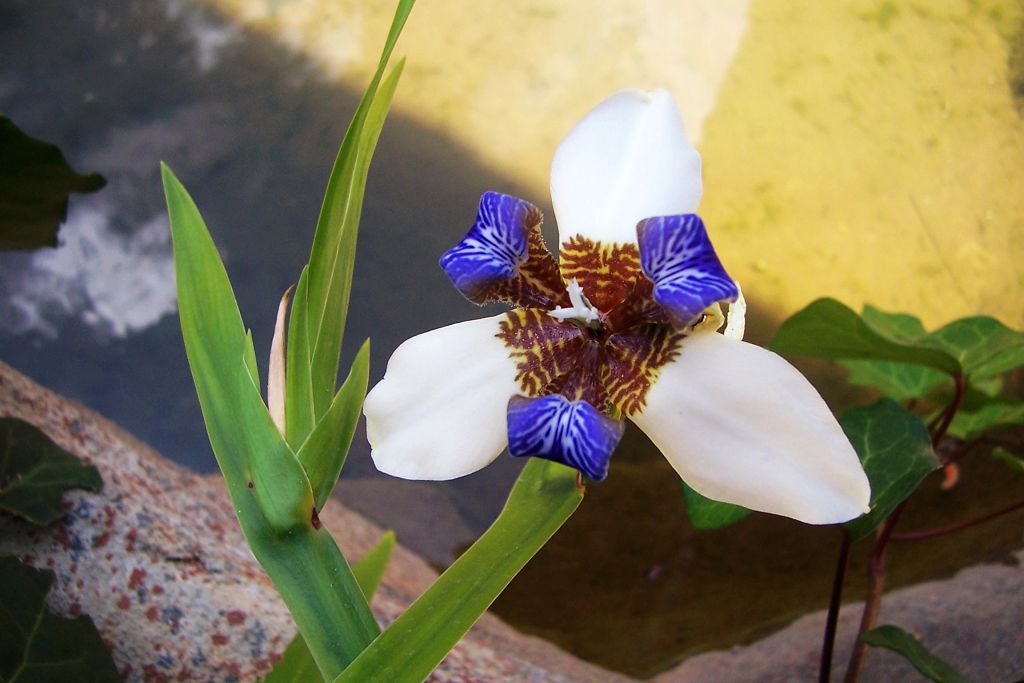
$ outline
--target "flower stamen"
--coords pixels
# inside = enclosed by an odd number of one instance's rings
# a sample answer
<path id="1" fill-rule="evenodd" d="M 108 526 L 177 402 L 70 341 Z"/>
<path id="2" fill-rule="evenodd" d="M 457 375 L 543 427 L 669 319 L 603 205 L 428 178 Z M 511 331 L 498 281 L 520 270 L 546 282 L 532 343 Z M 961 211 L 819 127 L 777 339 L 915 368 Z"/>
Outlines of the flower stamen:
<path id="1" fill-rule="evenodd" d="M 567 284 L 567 289 L 570 299 L 571 307 L 556 307 L 547 314 L 563 322 L 570 321 L 585 327 L 597 328 L 600 324 L 600 313 L 587 298 L 577 280 L 573 278 Z"/>

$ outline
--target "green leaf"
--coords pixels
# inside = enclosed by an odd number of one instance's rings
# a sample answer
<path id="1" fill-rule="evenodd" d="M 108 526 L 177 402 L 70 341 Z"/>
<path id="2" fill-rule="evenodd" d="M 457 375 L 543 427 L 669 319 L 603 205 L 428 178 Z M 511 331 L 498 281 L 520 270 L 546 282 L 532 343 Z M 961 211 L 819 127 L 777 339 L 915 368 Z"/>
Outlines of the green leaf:
<path id="1" fill-rule="evenodd" d="M 70 193 L 85 193 L 98 191 L 107 183 L 98 173 L 78 174 L 68 165 L 60 149 L 55 145 L 30 137 L 8 118 L 0 115 L 0 249 L 32 249 L 57 246 L 57 235 L 60 224 L 66 220 Z"/>
<path id="2" fill-rule="evenodd" d="M 252 550 L 278 588 L 325 677 L 335 677 L 380 631 L 348 566 L 328 532 L 313 525 L 314 493 L 301 465 L 273 423 L 245 360 L 251 356 L 247 339 L 231 286 L 214 244 L 192 199 L 167 167 L 162 167 L 173 241 L 179 312 L 185 347 L 210 440 L 243 531 Z"/>
<path id="3" fill-rule="evenodd" d="M 991 317 L 972 317 L 955 321 L 931 333 L 926 332 L 918 319 L 907 314 L 886 313 L 867 305 L 859 317 L 852 309 L 833 299 L 819 299 L 786 320 L 769 346 L 777 352 L 828 358 L 842 361 L 851 371 L 850 382 L 877 387 L 892 399 L 921 398 L 942 381 L 936 370 L 952 374 L 963 373 L 976 382 L 1024 365 L 1024 333 L 1013 330 Z"/>
<path id="4" fill-rule="evenodd" d="M 492 526 L 418 599 L 337 678 L 334 682 L 388 681 L 392 683 L 418 683 L 429 675 L 520 570 L 576 509 L 583 497 L 583 491 L 576 486 L 576 473 L 561 464 L 530 458 L 518 479 L 502 512 Z"/>
<path id="5" fill-rule="evenodd" d="M 314 490 L 316 508 L 321 509 L 335 486 L 346 458 L 360 414 L 363 400 L 367 390 L 369 367 L 369 339 L 361 348 L 353 362 L 347 378 L 335 397 L 330 408 L 299 450 L 297 456 L 307 475 Z"/>
<path id="6" fill-rule="evenodd" d="M 1024 459 L 1016 455 L 1001 447 L 995 447 L 991 453 L 992 457 L 1003 462 L 1016 472 L 1024 473 Z"/>
<path id="7" fill-rule="evenodd" d="M 286 347 L 286 440 L 293 449 L 297 451 L 316 425 L 312 388 L 310 348 L 306 315 L 308 308 L 308 266 L 304 266 L 298 284 L 294 293 L 289 322 Z"/>
<path id="8" fill-rule="evenodd" d="M 297 633 L 283 653 L 281 660 L 276 663 L 267 676 L 263 679 L 263 683 L 319 683 L 324 680 L 321 675 L 312 656 L 301 635 Z"/>
<path id="9" fill-rule="evenodd" d="M 873 329 L 893 339 L 912 342 L 926 336 L 927 332 L 919 318 L 907 313 L 899 313 L 885 312 L 867 303 L 862 309 L 861 316 Z"/>
<path id="10" fill-rule="evenodd" d="M 939 385 L 950 380 L 949 375 L 930 368 L 911 364 L 869 360 L 840 360 L 839 364 L 851 371 L 847 380 L 852 384 L 877 388 L 887 397 L 897 401 L 923 398 Z"/>
<path id="11" fill-rule="evenodd" d="M 359 560 L 353 567 L 353 572 L 360 587 L 365 597 L 370 600 L 376 592 L 382 579 L 396 543 L 394 531 L 387 531 L 381 538 L 377 545 Z"/>
<path id="12" fill-rule="evenodd" d="M 971 317 L 958 320 L 948 324 L 928 335 L 925 340 L 930 345 L 944 350 L 958 360 L 965 374 L 976 380 L 1001 374 L 1024 364 L 1024 333 L 1010 329 L 994 318 L 988 317 Z"/>
<path id="13" fill-rule="evenodd" d="M 785 321 L 768 347 L 779 353 L 819 357 L 837 360 L 850 360 L 863 359 L 918 364 L 953 374 L 961 372 L 961 363 L 944 349 L 929 343 L 927 337 L 915 338 L 905 316 L 899 324 L 884 316 L 869 316 L 870 322 L 837 300 L 825 298 L 815 301 Z"/>
<path id="14" fill-rule="evenodd" d="M 749 515 L 751 511 L 741 506 L 710 499 L 693 490 L 686 482 L 681 480 L 680 484 L 684 495 L 687 512 L 692 525 L 696 528 L 703 529 L 717 529 L 729 526 L 741 520 Z"/>
<path id="15" fill-rule="evenodd" d="M 1002 427 L 1024 424 L 1024 402 L 1019 399 L 1008 397 L 998 397 L 991 400 L 976 410 L 970 411 L 960 410 L 954 417 L 947 432 L 953 436 L 968 441 L 973 440 L 991 430 Z"/>
<path id="16" fill-rule="evenodd" d="M 279 661 L 264 680 L 264 683 L 306 683 L 323 680 L 310 652 L 301 635 L 296 634 Z M 382 578 L 395 544 L 395 534 L 389 530 L 382 537 L 378 544 L 352 566 L 353 572 L 363 593 L 368 600 L 373 596 Z"/>
<path id="17" fill-rule="evenodd" d="M 17 418 L 0 418 L 0 509 L 23 518 L 37 525 L 44 525 L 57 520 L 63 515 L 62 494 L 66 489 L 80 488 L 98 491 L 103 485 L 98 470 L 58 446 L 36 427 Z"/>
<path id="18" fill-rule="evenodd" d="M 900 503 L 914 491 L 925 476 L 939 467 L 939 462 L 933 451 L 927 428 L 919 417 L 890 400 L 884 399 L 874 404 L 849 410 L 838 421 L 857 452 L 871 485 L 870 512 L 844 524 L 852 540 L 856 540 L 870 534 L 890 513 Z"/>
<path id="19" fill-rule="evenodd" d="M 369 164 L 405 62 L 400 62 L 385 79 L 383 75 L 398 36 L 414 4 L 413 0 L 400 0 L 376 72 L 359 105 L 343 140 L 331 173 L 317 225 L 310 257 L 305 317 L 309 347 L 314 415 L 321 417 L 330 404 L 336 383 L 340 349 L 345 327 L 356 248 L 356 240 Z"/>
<path id="20" fill-rule="evenodd" d="M 69 619 L 51 613 L 45 603 L 54 583 L 54 572 L 27 567 L 12 557 L 0 557 L 0 639 L 0 680 L 10 683 L 63 683 L 67 681 L 88 681 L 98 683 L 115 683 L 121 680 L 114 663 L 90 618 L 84 615 Z"/>
<path id="21" fill-rule="evenodd" d="M 860 639 L 869 645 L 889 649 L 903 656 L 926 678 L 937 683 L 972 683 L 965 677 L 948 664 L 935 656 L 913 635 L 894 625 L 883 625 L 862 634 Z"/>

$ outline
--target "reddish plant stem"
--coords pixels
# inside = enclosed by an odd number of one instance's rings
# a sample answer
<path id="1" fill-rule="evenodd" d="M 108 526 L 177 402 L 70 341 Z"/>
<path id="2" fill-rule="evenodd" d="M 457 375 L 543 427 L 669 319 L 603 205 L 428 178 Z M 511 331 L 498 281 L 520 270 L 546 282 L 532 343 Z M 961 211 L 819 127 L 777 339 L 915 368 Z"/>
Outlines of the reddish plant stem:
<path id="1" fill-rule="evenodd" d="M 840 526 L 841 542 L 834 578 L 828 611 L 825 631 L 823 641 L 819 671 L 819 683 L 829 683 L 831 675 L 831 670 L 838 617 L 841 604 L 841 599 L 846 570 L 848 565 L 851 542 L 849 534 Z"/>
<path id="2" fill-rule="evenodd" d="M 936 537 L 956 532 L 980 524 L 987 522 L 1024 507 L 1024 501 L 1019 501 L 1011 505 L 981 516 L 943 527 L 891 535 L 890 540 L 894 542 L 910 541 Z"/>
<path id="3" fill-rule="evenodd" d="M 844 683 L 857 683 L 866 664 L 868 649 L 868 645 L 861 640 L 861 636 L 876 625 L 885 579 L 885 555 L 887 546 L 892 537 L 894 528 L 908 501 L 904 500 L 890 514 L 879 528 L 869 561 L 869 583 L 862 617 L 853 649 L 844 679 Z M 950 405 L 928 426 L 933 449 L 937 450 L 963 400 L 966 388 L 965 380 L 962 374 L 954 375 L 955 393 Z"/>

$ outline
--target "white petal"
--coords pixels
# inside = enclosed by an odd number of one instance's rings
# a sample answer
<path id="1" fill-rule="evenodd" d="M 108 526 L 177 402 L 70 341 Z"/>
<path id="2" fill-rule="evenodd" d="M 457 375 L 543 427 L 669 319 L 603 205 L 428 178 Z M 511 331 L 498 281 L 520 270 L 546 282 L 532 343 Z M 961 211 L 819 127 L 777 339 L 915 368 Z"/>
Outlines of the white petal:
<path id="1" fill-rule="evenodd" d="M 576 125 L 557 148 L 551 167 L 551 195 L 561 243 L 578 234 L 596 241 L 625 243 L 636 242 L 636 223 L 647 217 L 691 213 L 696 210 L 702 193 L 701 158 L 687 138 L 681 117 L 670 93 L 663 89 L 648 92 L 632 89 L 618 92 L 602 102 Z"/>
<path id="2" fill-rule="evenodd" d="M 738 293 L 737 300 L 729 304 L 727 324 L 722 334 L 727 338 L 738 341 L 742 340 L 745 332 L 745 320 L 747 307 L 745 298 L 738 282 L 735 282 Z"/>
<path id="3" fill-rule="evenodd" d="M 704 496 L 766 512 L 784 515 L 815 525 L 845 521 L 866 512 L 871 489 L 854 450 L 819 394 L 797 370 L 776 354 L 756 346 L 711 333 L 696 333 L 685 339 L 679 357 L 661 369 L 659 377 L 647 395 L 645 409 L 632 419 L 644 430 L 686 482 Z"/>
<path id="4" fill-rule="evenodd" d="M 497 337 L 502 316 L 468 321 L 437 329 L 411 338 L 398 347 L 389 361 L 384 378 L 368 393 L 364 405 L 367 434 L 374 463 L 384 473 L 407 479 L 446 480 L 472 473 L 493 461 L 507 445 L 506 410 L 510 396 L 519 392 L 515 364 L 509 357 L 508 350 Z"/>

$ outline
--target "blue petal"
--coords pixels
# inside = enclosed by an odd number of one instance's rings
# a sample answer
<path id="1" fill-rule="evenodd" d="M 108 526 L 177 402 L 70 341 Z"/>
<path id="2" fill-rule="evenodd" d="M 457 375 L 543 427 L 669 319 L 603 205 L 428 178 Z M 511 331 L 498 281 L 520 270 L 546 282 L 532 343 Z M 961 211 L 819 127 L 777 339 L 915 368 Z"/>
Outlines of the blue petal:
<path id="1" fill-rule="evenodd" d="M 610 457 L 622 436 L 625 424 L 603 414 L 585 401 L 570 401 L 561 395 L 555 394 L 539 398 L 513 397 L 508 404 L 507 419 L 510 454 L 517 457 L 537 457 L 555 461 L 577 469 L 592 480 L 601 481 L 607 476 Z"/>
<path id="2" fill-rule="evenodd" d="M 440 264 L 459 291 L 470 300 L 483 303 L 489 290 L 498 283 L 513 278 L 516 274 L 519 264 L 528 259 L 528 232 L 540 222 L 540 211 L 526 200 L 490 191 L 482 195 L 479 205 L 476 220 L 463 240 L 441 257 Z"/>
<path id="3" fill-rule="evenodd" d="M 701 218 L 695 214 L 678 215 L 648 218 L 637 224 L 638 244 L 643 272 L 654 284 L 654 298 L 663 308 L 676 328 L 683 328 L 691 324 L 709 306 L 720 301 L 736 301 L 739 289 L 725 271 L 713 248 Z"/>

